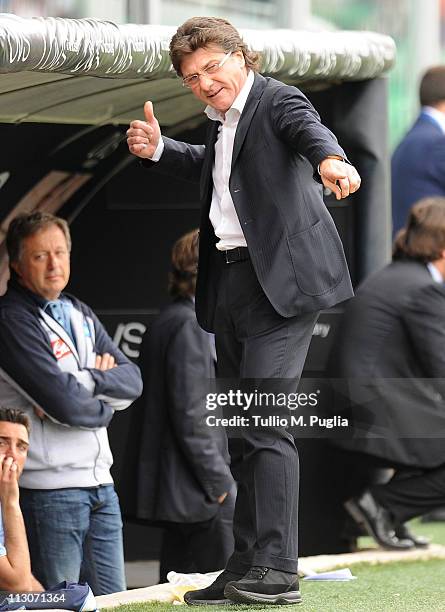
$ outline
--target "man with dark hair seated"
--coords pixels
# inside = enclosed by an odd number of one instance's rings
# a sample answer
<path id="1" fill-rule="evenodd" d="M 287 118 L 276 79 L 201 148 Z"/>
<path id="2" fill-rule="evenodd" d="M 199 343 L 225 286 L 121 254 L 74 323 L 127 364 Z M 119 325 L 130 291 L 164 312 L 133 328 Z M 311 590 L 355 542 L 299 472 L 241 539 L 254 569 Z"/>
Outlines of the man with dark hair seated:
<path id="1" fill-rule="evenodd" d="M 394 476 L 388 483 L 371 485 L 358 496 L 346 501 L 346 509 L 382 547 L 390 549 L 405 549 L 426 545 L 426 541 L 410 533 L 404 524 L 408 520 L 445 505 L 445 203 L 445 198 L 435 197 L 421 200 L 411 208 L 406 226 L 396 237 L 392 262 L 365 280 L 347 306 L 330 357 L 330 373 L 342 387 L 342 394 L 336 393 L 342 405 L 348 404 L 354 435 L 348 439 L 337 439 L 335 444 L 355 453 L 352 460 L 356 467 L 359 460 L 365 460 L 367 470 L 371 466 L 390 467 L 395 470 Z"/>
<path id="2" fill-rule="evenodd" d="M 7 408 L 0 408 L 0 506 L 1 510 L 0 531 L 0 589 L 4 591 L 43 591 L 42 585 L 32 575 L 28 545 L 23 517 L 19 503 L 19 490 L 18 481 L 22 472 L 28 451 L 30 422 L 27 415 L 21 411 Z"/>

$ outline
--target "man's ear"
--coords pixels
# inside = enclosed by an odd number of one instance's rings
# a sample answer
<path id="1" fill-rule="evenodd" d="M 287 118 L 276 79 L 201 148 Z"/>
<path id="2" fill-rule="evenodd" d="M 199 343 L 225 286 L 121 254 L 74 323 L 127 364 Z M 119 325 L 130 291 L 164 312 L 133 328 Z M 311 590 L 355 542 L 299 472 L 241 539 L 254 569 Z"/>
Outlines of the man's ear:
<path id="1" fill-rule="evenodd" d="M 20 277 L 21 275 L 19 269 L 20 271 L 20 267 L 18 263 L 18 262 L 11 262 L 10 266 L 17 275 L 18 276 Z"/>
<path id="2" fill-rule="evenodd" d="M 240 68 L 243 68 L 245 65 L 245 58 L 242 52 L 241 51 L 237 51 L 236 54 Z"/>

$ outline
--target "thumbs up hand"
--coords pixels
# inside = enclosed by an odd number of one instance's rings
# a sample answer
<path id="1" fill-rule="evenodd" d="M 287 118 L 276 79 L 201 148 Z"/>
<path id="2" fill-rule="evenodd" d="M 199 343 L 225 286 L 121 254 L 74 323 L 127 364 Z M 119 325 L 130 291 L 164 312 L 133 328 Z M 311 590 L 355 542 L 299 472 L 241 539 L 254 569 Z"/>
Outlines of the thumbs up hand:
<path id="1" fill-rule="evenodd" d="M 130 127 L 127 131 L 127 143 L 131 153 L 143 159 L 150 159 L 154 154 L 158 145 L 161 133 L 158 121 L 154 115 L 152 102 L 147 101 L 144 106 L 145 121 L 135 120 L 131 122 Z"/>

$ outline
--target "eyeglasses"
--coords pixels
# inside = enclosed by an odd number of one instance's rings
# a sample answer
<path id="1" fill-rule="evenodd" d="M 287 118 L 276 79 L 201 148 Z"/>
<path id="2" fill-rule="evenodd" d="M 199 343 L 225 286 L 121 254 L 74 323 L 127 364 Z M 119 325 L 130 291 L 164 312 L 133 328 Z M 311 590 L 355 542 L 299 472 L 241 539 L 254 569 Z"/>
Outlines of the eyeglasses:
<path id="1" fill-rule="evenodd" d="M 182 79 L 182 83 L 184 87 L 192 88 L 196 86 L 200 80 L 200 77 L 210 75 L 216 74 L 230 57 L 232 55 L 232 51 L 224 55 L 224 56 L 220 62 L 211 64 L 198 73 L 192 74 Z"/>

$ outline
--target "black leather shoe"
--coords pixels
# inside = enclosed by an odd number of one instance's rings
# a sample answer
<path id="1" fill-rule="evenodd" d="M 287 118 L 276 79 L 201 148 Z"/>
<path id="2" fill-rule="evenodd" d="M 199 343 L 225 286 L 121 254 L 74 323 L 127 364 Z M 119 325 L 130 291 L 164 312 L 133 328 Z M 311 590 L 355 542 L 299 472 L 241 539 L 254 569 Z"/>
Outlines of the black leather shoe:
<path id="1" fill-rule="evenodd" d="M 428 548 L 430 543 L 429 539 L 421 535 L 416 535 L 408 528 L 406 524 L 395 524 L 395 533 L 396 537 L 400 540 L 411 540 L 416 548 Z"/>
<path id="2" fill-rule="evenodd" d="M 283 605 L 297 604 L 301 602 L 301 597 L 298 578 L 295 574 L 284 572 L 265 567 L 253 566 L 244 577 L 239 580 L 227 583 L 224 592 L 226 597 L 236 603 L 243 604 Z"/>
<path id="3" fill-rule="evenodd" d="M 224 588 L 229 581 L 237 580 L 243 576 L 240 574 L 226 570 L 224 570 L 211 585 L 203 589 L 189 591 L 184 594 L 184 600 L 187 604 L 192 606 L 205 605 L 230 605 L 233 603 L 224 596 Z"/>
<path id="4" fill-rule="evenodd" d="M 394 524 L 388 511 L 376 501 L 369 491 L 365 491 L 360 498 L 353 498 L 345 502 L 345 507 L 356 522 L 362 524 L 370 536 L 374 538 L 379 545 L 383 548 L 391 550 L 409 550 L 414 548 L 413 541 L 405 539 L 400 539 L 396 536 Z"/>

